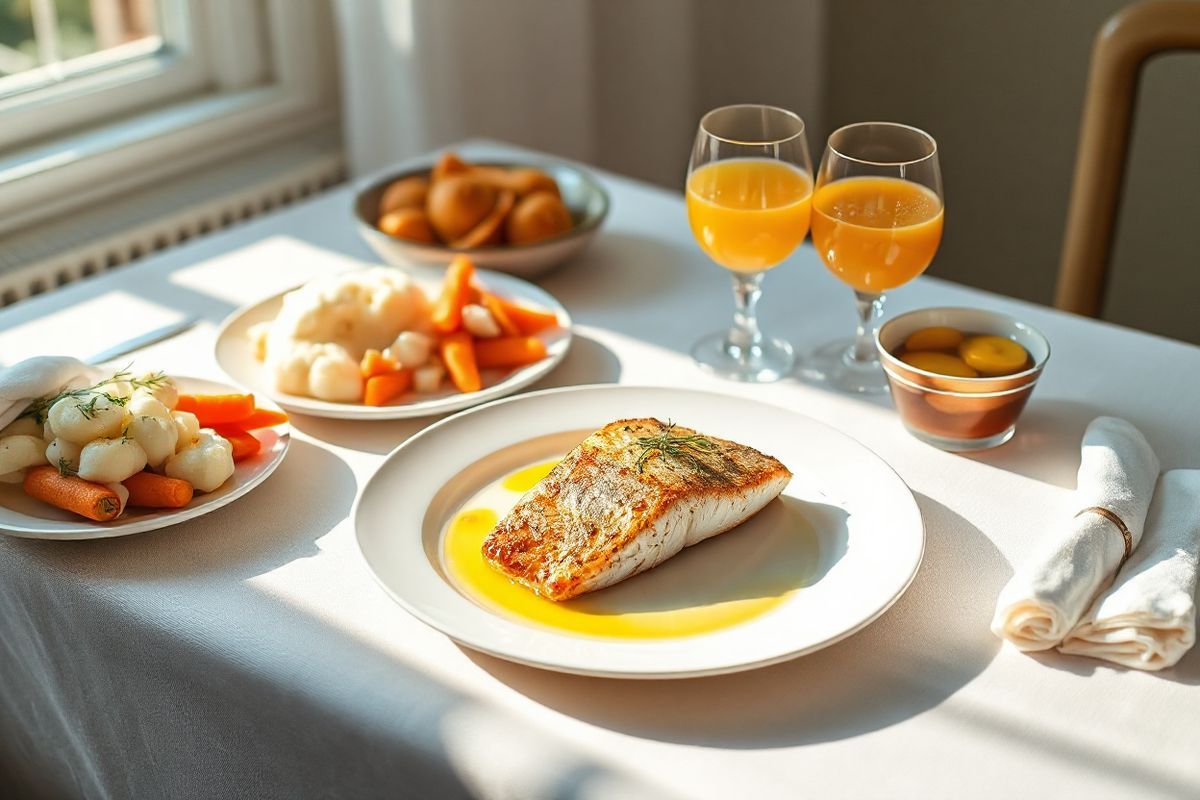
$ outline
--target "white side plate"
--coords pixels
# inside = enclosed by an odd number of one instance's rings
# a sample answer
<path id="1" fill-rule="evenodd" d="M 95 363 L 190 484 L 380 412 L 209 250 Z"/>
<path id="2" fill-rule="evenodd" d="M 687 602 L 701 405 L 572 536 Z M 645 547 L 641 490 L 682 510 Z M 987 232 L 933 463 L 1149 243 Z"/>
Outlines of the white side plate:
<path id="1" fill-rule="evenodd" d="M 262 442 L 262 448 L 257 455 L 237 463 L 233 476 L 214 492 L 196 495 L 188 506 L 175 510 L 160 510 L 129 508 L 116 520 L 106 523 L 94 522 L 29 497 L 23 491 L 19 484 L 0 484 L 0 533 L 26 538 L 57 540 L 73 540 L 107 538 L 139 533 L 171 526 L 206 514 L 230 503 L 249 492 L 267 478 L 282 462 L 290 442 L 290 427 L 286 424 L 253 432 Z M 175 377 L 180 389 L 186 393 L 237 393 L 238 389 L 227 384 L 195 378 Z M 259 407 L 278 410 L 273 403 L 257 396 L 256 403 Z"/>
<path id="2" fill-rule="evenodd" d="M 232 380 L 256 393 L 269 396 L 289 412 L 321 417 L 343 419 L 384 420 L 445 414 L 509 395 L 535 382 L 556 367 L 568 353 L 571 337 L 571 320 L 565 308 L 553 297 L 534 285 L 515 277 L 479 269 L 477 273 L 479 283 L 499 296 L 550 310 L 558 316 L 559 328 L 538 334 L 546 344 L 548 356 L 539 362 L 514 370 L 484 370 L 482 376 L 484 385 L 482 391 L 466 394 L 448 388 L 436 394 L 422 395 L 409 393 L 395 403 L 379 407 L 357 404 L 332 402 L 278 392 L 263 365 L 255 357 L 248 332 L 254 324 L 273 320 L 279 312 L 285 291 L 233 313 L 222 325 L 217 335 L 215 354 L 218 364 Z M 430 275 L 412 274 L 413 278 L 432 299 L 440 289 L 439 279 Z"/>
<path id="3" fill-rule="evenodd" d="M 925 533 L 919 508 L 906 485 L 886 463 L 858 442 L 827 426 L 782 408 L 721 394 L 662 388 L 595 386 L 542 391 L 493 403 L 436 423 L 395 450 L 362 489 L 353 512 L 359 549 L 379 582 L 410 613 L 464 645 L 516 662 L 558 671 L 610 677 L 669 678 L 725 673 L 771 664 L 822 648 L 859 630 L 881 615 L 906 590 L 921 563 Z M 782 497 L 742 527 L 695 546 L 658 569 L 630 579 L 653 588 L 659 569 L 672 568 L 671 583 L 680 585 L 679 560 L 690 571 L 700 604 L 718 588 L 724 572 L 768 562 L 761 550 L 779 539 L 772 527 L 797 525 L 796 512 L 813 534 L 814 569 L 778 591 L 785 600 L 765 614 L 719 631 L 677 638 L 615 639 L 567 633 L 489 611 L 459 591 L 448 576 L 441 544 L 445 525 L 479 489 L 520 466 L 562 455 L 589 432 L 617 419 L 650 416 L 672 420 L 701 432 L 744 443 L 776 456 L 796 475 Z"/>

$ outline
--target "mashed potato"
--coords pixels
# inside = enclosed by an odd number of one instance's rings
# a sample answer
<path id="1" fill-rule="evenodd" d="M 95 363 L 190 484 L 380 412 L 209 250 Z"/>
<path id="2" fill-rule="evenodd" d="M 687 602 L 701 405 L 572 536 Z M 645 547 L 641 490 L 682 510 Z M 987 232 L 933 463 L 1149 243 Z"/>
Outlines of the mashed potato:
<path id="1" fill-rule="evenodd" d="M 279 391 L 339 402 L 361 401 L 363 388 L 358 365 L 366 349 L 387 349 L 403 331 L 429 331 L 430 308 L 424 292 L 404 274 L 389 268 L 370 268 L 316 279 L 285 295 L 281 311 L 274 321 L 253 331 L 256 350 L 270 371 Z"/>

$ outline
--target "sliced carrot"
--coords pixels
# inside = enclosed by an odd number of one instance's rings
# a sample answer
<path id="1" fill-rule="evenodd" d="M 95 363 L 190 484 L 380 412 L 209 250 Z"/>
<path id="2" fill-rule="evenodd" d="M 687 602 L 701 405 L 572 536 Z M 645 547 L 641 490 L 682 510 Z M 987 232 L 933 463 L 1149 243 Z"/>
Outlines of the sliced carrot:
<path id="1" fill-rule="evenodd" d="M 557 315 L 547 310 L 534 308 L 502 298 L 497 298 L 498 303 L 511 321 L 518 329 L 521 334 L 528 336 L 558 325 Z"/>
<path id="2" fill-rule="evenodd" d="M 236 462 L 244 460 L 257 454 L 263 448 L 260 440 L 252 434 L 233 425 L 226 425 L 215 428 L 218 434 L 229 441 L 233 448 L 232 458 Z"/>
<path id="3" fill-rule="evenodd" d="M 546 357 L 548 351 L 543 341 L 535 337 L 523 337 L 519 336 L 477 340 L 475 344 L 476 361 L 480 368 L 522 366 L 536 362 Z"/>
<path id="4" fill-rule="evenodd" d="M 163 476 L 146 471 L 135 474 L 122 482 L 129 492 L 128 505 L 152 508 L 182 508 L 192 500 L 194 490 L 191 484 L 185 480 Z"/>
<path id="5" fill-rule="evenodd" d="M 194 413 L 203 428 L 221 424 L 238 423 L 249 418 L 255 412 L 255 403 L 253 394 L 199 395 L 180 394 L 176 410 Z"/>
<path id="6" fill-rule="evenodd" d="M 400 367 L 396 361 L 383 355 L 379 350 L 368 349 L 363 356 L 361 363 L 361 370 L 364 378 L 369 378 L 398 371 Z"/>
<path id="7" fill-rule="evenodd" d="M 472 337 L 467 332 L 457 332 L 444 337 L 440 344 L 440 354 L 452 381 L 459 390 L 465 393 L 478 391 L 483 387 L 476 361 Z"/>
<path id="8" fill-rule="evenodd" d="M 377 375 L 367 378 L 364 391 L 364 404 L 372 406 L 382 406 L 409 390 L 412 383 L 412 371 L 408 369 L 402 369 L 395 372 Z"/>
<path id="9" fill-rule="evenodd" d="M 461 325 L 461 315 L 463 306 L 467 304 L 471 293 L 471 282 L 474 275 L 474 268 L 467 256 L 459 255 L 452 260 L 446 271 L 442 291 L 435 303 L 431 314 L 433 328 L 440 333 L 452 333 L 458 330 Z"/>
<path id="10" fill-rule="evenodd" d="M 256 408 L 250 416 L 233 424 L 239 429 L 247 431 L 279 425 L 288 422 L 288 415 L 281 411 L 263 408 Z M 217 425 L 218 429 L 223 426 Z"/>
<path id="11" fill-rule="evenodd" d="M 106 486 L 84 480 L 75 476 L 63 476 L 55 467 L 39 466 L 29 469 L 24 480 L 24 491 L 31 497 L 99 522 L 109 522 L 121 512 L 121 502 L 117 494 Z"/>
<path id="12" fill-rule="evenodd" d="M 508 314 L 503 304 L 498 297 L 487 292 L 480 292 L 480 302 L 491 314 L 501 329 L 503 336 L 516 336 L 521 334 L 521 330 Z"/>

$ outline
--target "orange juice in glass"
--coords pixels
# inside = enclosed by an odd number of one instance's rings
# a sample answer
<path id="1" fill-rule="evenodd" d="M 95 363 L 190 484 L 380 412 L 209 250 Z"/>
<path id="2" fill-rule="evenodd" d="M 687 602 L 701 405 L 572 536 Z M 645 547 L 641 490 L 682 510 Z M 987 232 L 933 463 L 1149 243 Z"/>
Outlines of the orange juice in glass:
<path id="1" fill-rule="evenodd" d="M 766 159 L 747 159 L 720 160 L 699 168 L 688 178 L 687 203 L 688 215 L 693 234 L 703 250 L 717 263 L 731 270 L 753 273 L 772 268 L 784 260 L 803 241 L 809 230 L 811 211 L 812 181 L 807 173 L 787 163 Z"/>
<path id="2" fill-rule="evenodd" d="M 929 267 L 941 240 L 944 210 L 936 143 L 927 133 L 906 125 L 874 122 L 850 125 L 832 133 L 821 164 L 812 203 L 812 235 L 815 249 L 831 273 L 854 290 L 859 316 L 857 337 L 836 341 L 817 350 L 805 365 L 805 374 L 851 392 L 882 393 L 888 389 L 873 342 L 885 292 L 909 282 Z"/>
<path id="3" fill-rule="evenodd" d="M 805 238 L 809 230 L 813 181 L 802 119 L 790 112 L 769 106 L 741 105 L 716 109 L 703 117 L 694 147 L 685 188 L 689 223 L 700 248 L 733 276 L 736 307 L 733 327 L 702 338 L 691 350 L 697 364 L 724 377 L 747 381 L 773 381 L 791 372 L 795 362 L 790 343 L 763 335 L 758 327 L 756 311 L 763 274 L 786 259 Z"/>

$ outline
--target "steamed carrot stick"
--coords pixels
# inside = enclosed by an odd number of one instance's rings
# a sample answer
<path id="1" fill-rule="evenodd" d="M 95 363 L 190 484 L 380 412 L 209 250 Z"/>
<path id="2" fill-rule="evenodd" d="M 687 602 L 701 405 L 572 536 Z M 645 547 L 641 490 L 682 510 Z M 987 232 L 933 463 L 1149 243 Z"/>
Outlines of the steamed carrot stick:
<path id="1" fill-rule="evenodd" d="M 452 333 L 461 327 L 461 314 L 463 306 L 467 304 L 471 293 L 471 282 L 474 275 L 474 268 L 467 256 L 457 255 L 447 268 L 442 290 L 433 307 L 431 318 L 434 329 L 441 333 Z"/>
<path id="2" fill-rule="evenodd" d="M 382 406 L 406 392 L 411 387 L 413 374 L 411 370 L 403 369 L 395 372 L 377 375 L 370 377 L 366 380 L 364 392 L 364 404 L 372 406 Z"/>
<path id="3" fill-rule="evenodd" d="M 252 434 L 233 425 L 226 425 L 215 428 L 218 434 L 229 441 L 233 448 L 232 458 L 236 462 L 243 460 L 256 454 L 261 450 L 262 444 L 260 440 Z"/>
<path id="4" fill-rule="evenodd" d="M 558 325 L 557 315 L 547 310 L 535 308 L 502 298 L 496 298 L 506 315 L 518 329 L 521 334 L 528 336 Z"/>
<path id="5" fill-rule="evenodd" d="M 151 508 L 182 508 L 191 501 L 194 491 L 192 485 L 185 480 L 167 477 L 143 470 L 121 482 L 129 492 L 128 505 Z"/>
<path id="6" fill-rule="evenodd" d="M 379 350 L 367 349 L 361 361 L 361 371 L 364 378 L 369 378 L 398 371 L 400 367 L 396 361 L 383 355 Z"/>
<path id="7" fill-rule="evenodd" d="M 121 503 L 117 494 L 103 485 L 90 482 L 74 476 L 62 476 L 56 468 L 48 466 L 40 466 L 29 469 L 24 480 L 24 491 L 31 497 L 99 522 L 111 521 L 120 513 Z"/>
<path id="8" fill-rule="evenodd" d="M 196 415 L 201 426 L 208 427 L 219 424 L 238 423 L 250 417 L 256 409 L 253 394 L 197 395 L 180 394 L 175 410 L 190 412 Z"/>
<path id="9" fill-rule="evenodd" d="M 233 424 L 239 429 L 246 431 L 276 426 L 288 422 L 288 415 L 281 411 L 263 408 L 256 408 L 250 416 Z"/>
<path id="10" fill-rule="evenodd" d="M 487 292 L 480 292 L 480 302 L 491 314 L 501 329 L 503 336 L 516 336 L 521 334 L 520 329 L 508 314 L 499 298 Z"/>
<path id="11" fill-rule="evenodd" d="M 475 344 L 475 353 L 477 365 L 481 368 L 522 366 L 536 362 L 547 356 L 547 350 L 543 341 L 535 337 L 516 336 L 477 340 Z"/>
<path id="12" fill-rule="evenodd" d="M 459 390 L 465 393 L 479 391 L 483 386 L 476 361 L 472 338 L 467 332 L 458 332 L 443 338 L 440 344 L 440 354 L 452 381 Z"/>

